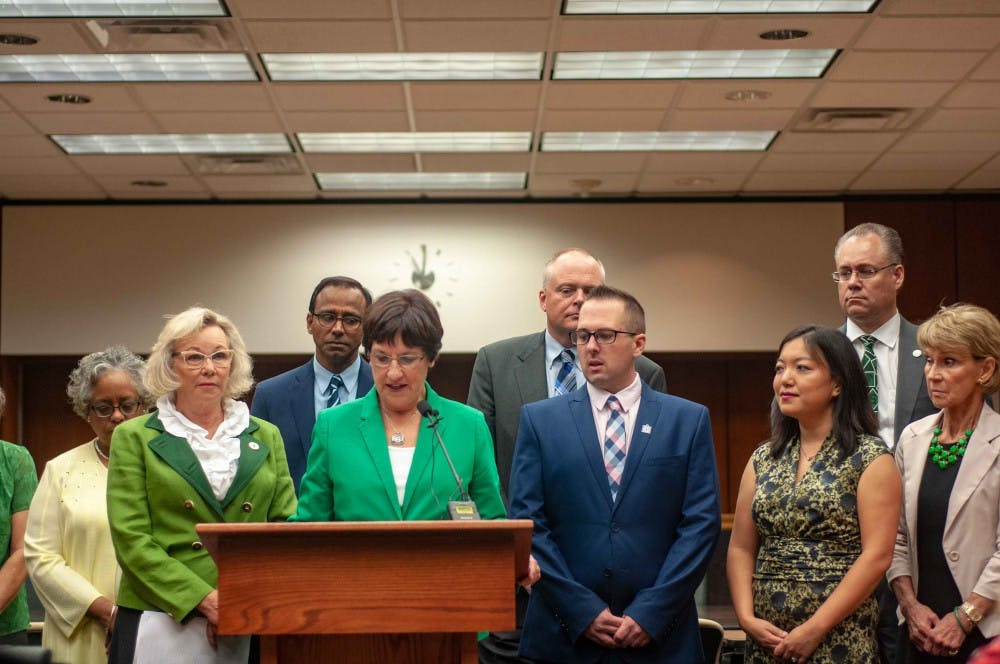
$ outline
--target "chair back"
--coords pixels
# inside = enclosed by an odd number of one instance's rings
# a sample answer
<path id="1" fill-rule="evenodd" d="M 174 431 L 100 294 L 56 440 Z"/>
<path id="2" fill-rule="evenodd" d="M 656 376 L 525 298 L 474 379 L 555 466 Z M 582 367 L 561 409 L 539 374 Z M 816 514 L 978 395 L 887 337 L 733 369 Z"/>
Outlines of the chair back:
<path id="1" fill-rule="evenodd" d="M 699 618 L 699 630 L 706 660 L 709 664 L 719 664 L 721 656 L 724 634 L 724 629 L 721 624 L 713 620 L 703 618 Z"/>

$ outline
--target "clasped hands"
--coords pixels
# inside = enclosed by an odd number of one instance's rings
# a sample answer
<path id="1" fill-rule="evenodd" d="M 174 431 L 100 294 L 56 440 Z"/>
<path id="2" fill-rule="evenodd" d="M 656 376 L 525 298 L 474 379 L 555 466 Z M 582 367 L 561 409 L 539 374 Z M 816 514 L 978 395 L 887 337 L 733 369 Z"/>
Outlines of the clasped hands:
<path id="1" fill-rule="evenodd" d="M 919 650 L 937 656 L 948 656 L 956 654 L 965 640 L 966 636 L 956 617 L 951 613 L 941 617 L 937 616 L 930 608 L 925 605 L 916 602 L 904 610 L 904 614 L 909 630 L 911 640 Z"/>
<path id="2" fill-rule="evenodd" d="M 600 645 L 611 648 L 643 647 L 651 641 L 649 634 L 629 616 L 615 616 L 605 607 L 592 622 L 584 632 L 585 636 Z"/>
<path id="3" fill-rule="evenodd" d="M 808 624 L 803 624 L 796 627 L 788 633 L 768 621 L 755 617 L 751 622 L 743 627 L 746 632 L 779 662 L 788 662 L 794 664 L 804 664 L 811 656 L 822 640 L 823 634 L 816 634 Z"/>

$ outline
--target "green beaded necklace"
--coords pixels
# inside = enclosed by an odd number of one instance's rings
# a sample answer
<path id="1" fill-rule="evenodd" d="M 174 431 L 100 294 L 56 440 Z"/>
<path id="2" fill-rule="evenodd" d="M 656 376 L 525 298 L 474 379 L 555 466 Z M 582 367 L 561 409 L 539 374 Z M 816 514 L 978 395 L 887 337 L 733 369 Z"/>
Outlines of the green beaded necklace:
<path id="1" fill-rule="evenodd" d="M 938 442 L 938 438 L 943 430 L 939 427 L 933 430 L 933 435 L 928 452 L 930 458 L 932 462 L 937 464 L 943 470 L 955 463 L 964 455 L 969 440 L 973 432 L 972 428 L 967 429 L 964 435 L 957 440 L 955 444 L 948 447 L 948 450 Z"/>

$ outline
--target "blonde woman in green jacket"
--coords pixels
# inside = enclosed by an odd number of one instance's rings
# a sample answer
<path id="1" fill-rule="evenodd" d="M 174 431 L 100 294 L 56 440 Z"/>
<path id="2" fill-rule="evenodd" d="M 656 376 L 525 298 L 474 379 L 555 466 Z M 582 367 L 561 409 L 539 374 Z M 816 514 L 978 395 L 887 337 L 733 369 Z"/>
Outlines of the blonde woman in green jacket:
<path id="1" fill-rule="evenodd" d="M 158 412 L 123 423 L 114 432 L 108 484 L 108 509 L 113 545 L 123 573 L 118 595 L 119 608 L 111 640 L 110 663 L 246 663 L 250 637 L 217 637 L 218 611 L 217 568 L 195 533 L 196 523 L 283 521 L 295 511 L 296 501 L 279 431 L 270 423 L 250 417 L 247 405 L 234 399 L 247 391 L 252 384 L 251 361 L 238 331 L 229 319 L 208 309 L 192 308 L 168 320 L 148 359 L 145 383 L 156 402 Z"/>
<path id="2" fill-rule="evenodd" d="M 293 521 L 435 520 L 448 518 L 447 502 L 458 497 L 456 484 L 438 444 L 416 407 L 422 399 L 440 413 L 439 431 L 465 488 L 485 520 L 505 517 L 490 435 L 481 412 L 437 395 L 425 380 L 440 351 L 443 332 L 437 310 L 426 296 L 415 290 L 389 292 L 374 302 L 365 315 L 363 340 L 373 372 L 374 389 L 364 398 L 321 411 L 316 422 L 306 471 L 301 484 L 298 510 Z"/>

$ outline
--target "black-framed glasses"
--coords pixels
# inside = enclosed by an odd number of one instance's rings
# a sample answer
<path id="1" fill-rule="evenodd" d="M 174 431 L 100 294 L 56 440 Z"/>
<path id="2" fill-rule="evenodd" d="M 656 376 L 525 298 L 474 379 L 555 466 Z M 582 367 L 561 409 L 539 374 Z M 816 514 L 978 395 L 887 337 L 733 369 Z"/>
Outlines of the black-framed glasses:
<path id="1" fill-rule="evenodd" d="M 415 366 L 425 356 L 421 354 L 406 354 L 395 357 L 382 353 L 375 352 L 369 355 L 369 361 L 372 366 L 381 369 L 388 369 L 394 361 L 398 364 L 401 369 L 407 370 Z"/>
<path id="2" fill-rule="evenodd" d="M 350 314 L 339 315 L 335 313 L 327 312 L 309 312 L 319 325 L 324 328 L 329 328 L 334 326 L 339 319 L 342 326 L 345 331 L 353 331 L 358 329 L 362 323 L 362 319 L 356 315 Z"/>
<path id="3" fill-rule="evenodd" d="M 199 369 L 203 367 L 207 361 L 211 360 L 214 366 L 223 368 L 228 367 L 231 363 L 234 351 L 229 348 L 224 350 L 219 350 L 207 355 L 198 351 L 180 351 L 173 353 L 173 356 L 182 358 L 186 366 L 193 369 Z"/>
<path id="4" fill-rule="evenodd" d="M 582 330 L 574 330 L 569 333 L 571 343 L 578 346 L 586 345 L 592 337 L 594 338 L 599 345 L 609 345 L 615 342 L 618 334 L 624 334 L 634 336 L 641 333 L 606 328 L 602 328 L 594 331 Z"/>
<path id="5" fill-rule="evenodd" d="M 897 266 L 899 264 L 894 262 L 879 268 L 868 266 L 862 266 L 856 269 L 845 268 L 832 272 L 831 276 L 835 282 L 848 282 L 856 274 L 863 282 L 872 279 L 881 271 Z"/>
<path id="6" fill-rule="evenodd" d="M 139 413 L 143 410 L 143 404 L 135 400 L 126 400 L 116 404 L 104 402 L 89 405 L 90 410 L 96 415 L 101 418 L 111 418 L 116 410 L 120 411 L 123 416 L 127 418 Z"/>

